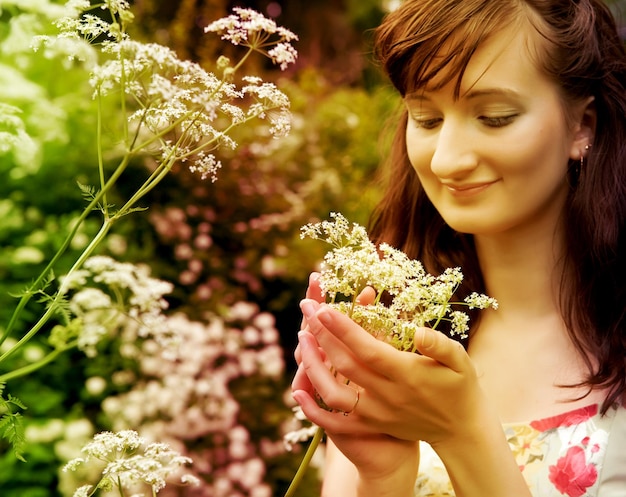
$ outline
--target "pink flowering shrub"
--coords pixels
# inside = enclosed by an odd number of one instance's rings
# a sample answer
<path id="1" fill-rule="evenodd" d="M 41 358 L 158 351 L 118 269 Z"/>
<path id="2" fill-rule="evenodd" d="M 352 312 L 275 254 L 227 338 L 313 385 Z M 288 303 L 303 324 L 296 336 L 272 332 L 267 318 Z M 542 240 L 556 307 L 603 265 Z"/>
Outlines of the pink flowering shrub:
<path id="1" fill-rule="evenodd" d="M 202 321 L 192 321 L 181 312 L 168 317 L 168 327 L 180 341 L 177 348 L 165 349 L 153 340 L 141 340 L 133 326 L 121 335 L 120 352 L 127 358 L 137 362 L 138 371 L 125 376 L 118 373 L 112 377 L 116 387 L 127 391 L 106 398 L 101 406 L 113 432 L 137 427 L 144 438 L 165 443 L 194 461 L 191 470 L 201 481 L 201 486 L 184 488 L 185 496 L 273 496 L 273 488 L 265 481 L 266 471 L 265 462 L 284 452 L 279 432 L 254 441 L 241 421 L 254 416 L 255 422 L 269 427 L 286 418 L 286 413 L 276 417 L 277 411 L 267 406 L 241 406 L 233 391 L 233 382 L 237 381 L 244 390 L 246 379 L 254 379 L 253 384 L 269 389 L 279 381 L 285 369 L 278 335 L 272 315 L 259 310 L 255 304 L 240 302 L 229 308 L 226 316 L 221 317 L 207 312 Z M 178 495 L 179 488 L 172 484 L 158 494 L 168 496 Z M 242 409 L 255 409 L 246 413 Z"/>

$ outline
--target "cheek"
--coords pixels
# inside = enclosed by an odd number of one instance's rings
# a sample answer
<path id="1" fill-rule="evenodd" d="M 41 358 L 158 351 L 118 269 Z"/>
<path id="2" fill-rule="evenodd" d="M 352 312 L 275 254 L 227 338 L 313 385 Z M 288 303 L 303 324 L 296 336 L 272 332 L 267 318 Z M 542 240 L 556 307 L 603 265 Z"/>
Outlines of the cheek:
<path id="1" fill-rule="evenodd" d="M 547 129 L 536 135 L 528 134 L 526 139 L 511 145 L 509 149 L 501 151 L 500 160 L 505 173 L 508 169 L 508 174 L 529 180 L 534 177 L 537 181 L 553 182 L 564 178 L 567 173 L 569 158 L 569 153 L 566 141 L 559 133 L 552 133 Z"/>
<path id="2" fill-rule="evenodd" d="M 407 154 L 409 161 L 416 172 L 421 179 L 428 176 L 434 177 L 434 176 L 430 168 L 431 160 L 435 150 L 431 150 L 427 140 L 419 140 L 412 137 L 410 132 L 407 132 L 406 140 Z"/>

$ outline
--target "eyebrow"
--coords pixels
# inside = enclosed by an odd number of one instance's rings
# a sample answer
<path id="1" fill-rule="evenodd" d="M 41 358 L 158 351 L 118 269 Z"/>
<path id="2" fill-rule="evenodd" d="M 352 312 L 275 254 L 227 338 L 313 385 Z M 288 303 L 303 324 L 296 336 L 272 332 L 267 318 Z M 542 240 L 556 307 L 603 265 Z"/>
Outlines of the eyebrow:
<path id="1" fill-rule="evenodd" d="M 501 96 L 517 98 L 520 96 L 518 92 L 514 90 L 506 88 L 486 88 L 484 89 L 472 89 L 466 93 L 462 94 L 464 98 L 468 99 L 472 99 L 479 98 L 485 96 Z"/>
<path id="2" fill-rule="evenodd" d="M 471 89 L 467 92 L 461 94 L 462 98 L 469 99 L 474 99 L 489 96 L 502 96 L 510 98 L 520 98 L 520 94 L 516 91 L 508 88 L 493 87 L 495 88 Z M 413 92 L 405 96 L 405 100 L 422 100 L 429 101 L 432 99 L 423 92 Z"/>

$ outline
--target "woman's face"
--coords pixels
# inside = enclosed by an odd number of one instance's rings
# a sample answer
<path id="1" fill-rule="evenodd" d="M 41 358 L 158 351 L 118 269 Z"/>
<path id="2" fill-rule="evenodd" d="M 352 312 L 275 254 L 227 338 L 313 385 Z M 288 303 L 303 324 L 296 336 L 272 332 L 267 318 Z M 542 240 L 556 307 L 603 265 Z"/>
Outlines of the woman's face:
<path id="1" fill-rule="evenodd" d="M 459 99 L 454 98 L 454 81 L 440 89 L 419 91 L 405 98 L 409 116 L 406 132 L 408 156 L 429 198 L 446 222 L 454 229 L 460 232 L 491 235 L 538 227 L 538 223 L 551 223 L 553 228 L 563 207 L 568 188 L 566 172 L 569 158 L 579 160 L 584 146 L 580 126 L 567 124 L 558 87 L 538 70 L 528 52 L 528 45 L 535 35 L 530 28 L 522 28 L 515 34 L 504 32 L 488 40 L 473 56 L 462 79 Z"/>

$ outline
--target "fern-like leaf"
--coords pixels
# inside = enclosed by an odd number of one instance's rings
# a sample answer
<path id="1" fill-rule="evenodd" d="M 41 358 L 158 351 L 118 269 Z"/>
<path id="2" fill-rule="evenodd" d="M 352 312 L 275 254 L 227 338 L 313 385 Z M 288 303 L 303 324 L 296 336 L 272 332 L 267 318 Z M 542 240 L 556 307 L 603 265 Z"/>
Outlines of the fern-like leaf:
<path id="1" fill-rule="evenodd" d="M 28 409 L 19 399 L 9 394 L 6 400 L 3 396 L 5 387 L 5 383 L 0 383 L 0 411 L 2 411 L 0 418 L 0 437 L 6 439 L 12 447 L 15 457 L 19 460 L 25 462 L 23 455 L 26 446 L 25 433 L 22 417 L 20 413 L 13 412 L 13 406 L 23 410 Z"/>
<path id="2" fill-rule="evenodd" d="M 0 419 L 0 436 L 8 441 L 12 446 L 15 457 L 22 462 L 26 462 L 26 461 L 23 455 L 26 445 L 25 433 L 22 416 L 18 413 L 5 413 Z"/>
<path id="3" fill-rule="evenodd" d="M 93 201 L 96 197 L 99 191 L 94 187 L 89 185 L 85 185 L 77 181 L 78 186 L 84 199 L 88 202 Z M 100 202 L 97 203 L 96 209 L 104 213 L 114 208 L 114 204 L 106 204 L 106 206 Z"/>

